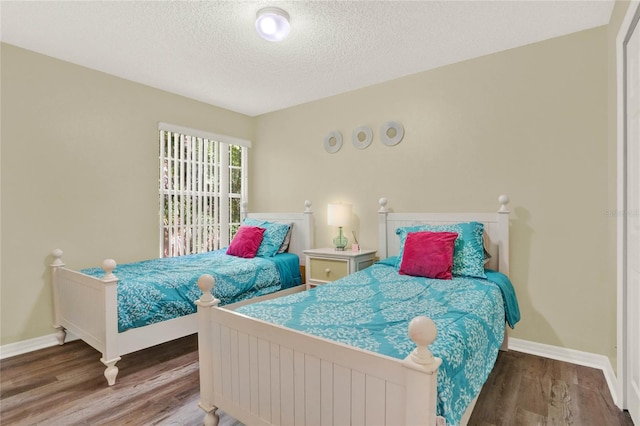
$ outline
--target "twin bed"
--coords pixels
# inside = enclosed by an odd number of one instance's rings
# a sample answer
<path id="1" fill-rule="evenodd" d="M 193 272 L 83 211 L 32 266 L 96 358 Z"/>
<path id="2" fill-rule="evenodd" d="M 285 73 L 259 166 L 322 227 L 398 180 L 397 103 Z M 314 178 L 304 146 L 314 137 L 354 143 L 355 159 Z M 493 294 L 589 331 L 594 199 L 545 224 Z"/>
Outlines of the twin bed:
<path id="1" fill-rule="evenodd" d="M 381 261 L 366 269 L 309 291 L 295 281 L 273 283 L 272 277 L 291 275 L 291 258 L 287 266 L 262 265 L 266 268 L 219 274 L 219 252 L 188 257 L 190 278 L 175 275 L 176 258 L 143 262 L 132 271 L 108 258 L 101 269 L 75 271 L 64 267 L 61 250 L 54 250 L 52 267 L 55 324 L 61 345 L 68 331 L 101 352 L 108 384 L 113 385 L 119 370 L 115 365 L 123 355 L 198 332 L 200 379 L 200 406 L 205 412 L 204 424 L 217 425 L 219 408 L 247 425 L 305 424 L 332 425 L 410 424 L 415 425 L 466 424 L 481 387 L 494 365 L 498 349 L 507 347 L 507 328 L 519 320 L 518 304 L 509 279 L 509 197 L 501 195 L 498 213 L 397 213 L 387 210 L 386 199 L 380 199 L 378 255 Z M 475 253 L 466 246 L 455 246 L 452 280 L 430 279 L 406 270 L 410 235 L 457 232 L 456 245 L 468 231 L 480 235 L 483 254 Z M 197 313 L 185 313 L 167 320 L 165 307 L 156 312 L 148 306 L 161 295 L 123 290 L 130 273 L 148 280 L 157 275 L 190 282 L 188 290 L 179 289 L 189 301 L 196 299 Z M 303 250 L 314 247 L 313 215 L 308 201 L 304 213 L 245 214 L 249 219 L 293 224 L 287 257 L 293 257 L 298 267 L 304 262 Z M 133 302 L 128 316 L 118 304 L 119 297 Z M 267 284 L 242 285 L 258 276 L 270 277 Z M 472 259 L 475 265 L 482 256 L 480 270 L 456 262 Z M 153 313 L 146 323 L 135 322 L 141 311 Z M 249 264 L 269 262 L 262 259 L 246 259 Z M 460 224 L 474 224 L 469 230 Z"/>
<path id="2" fill-rule="evenodd" d="M 200 406 L 205 412 L 204 424 L 216 426 L 218 408 L 248 425 L 297 424 L 316 425 L 373 424 L 402 425 L 466 424 L 480 389 L 494 365 L 498 349 L 506 347 L 507 329 L 519 320 L 517 302 L 509 279 L 509 224 L 508 197 L 501 195 L 498 213 L 394 213 L 386 209 L 386 199 L 380 199 L 378 263 L 364 270 L 309 291 L 294 288 L 262 297 L 223 306 L 211 294 L 215 279 L 206 275 L 197 282 L 204 295 L 197 301 L 199 321 Z M 431 279 L 404 272 L 410 235 L 450 231 L 462 236 L 480 233 L 480 255 L 465 246 L 456 247 L 452 280 Z"/>
<path id="3" fill-rule="evenodd" d="M 300 266 L 304 263 L 303 251 L 314 246 L 314 225 L 310 202 L 306 202 L 304 213 L 243 213 L 243 222 L 286 224 L 292 226 L 287 252 L 266 258 L 261 257 L 245 258 L 226 255 L 224 249 L 206 253 L 170 258 L 155 259 L 131 264 L 117 265 L 113 259 L 104 260 L 101 268 L 93 268 L 77 271 L 67 268 L 62 260 L 62 250 L 53 250 L 52 274 L 54 309 L 54 325 L 59 343 L 63 344 L 68 331 L 102 353 L 101 361 L 106 367 L 104 374 L 109 385 L 114 385 L 118 372 L 117 363 L 123 355 L 198 332 L 195 301 L 201 294 L 196 284 L 198 277 L 205 273 L 214 275 L 221 285 L 216 294 L 225 303 L 248 299 L 301 284 Z"/>

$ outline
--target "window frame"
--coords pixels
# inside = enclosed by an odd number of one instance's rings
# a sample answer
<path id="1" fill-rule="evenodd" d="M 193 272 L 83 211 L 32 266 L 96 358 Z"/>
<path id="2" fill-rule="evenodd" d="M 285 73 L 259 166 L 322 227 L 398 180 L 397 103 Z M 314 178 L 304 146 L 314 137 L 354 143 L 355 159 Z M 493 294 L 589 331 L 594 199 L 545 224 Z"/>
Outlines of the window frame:
<path id="1" fill-rule="evenodd" d="M 251 142 L 246 140 L 225 135 L 217 134 L 181 126 L 159 122 L 158 127 L 158 134 L 159 164 L 158 193 L 159 257 L 171 257 L 182 254 L 198 253 L 204 251 L 203 247 L 191 247 L 189 252 L 181 252 L 180 248 L 187 248 L 190 243 L 180 243 L 178 250 L 174 250 L 175 244 L 165 248 L 165 230 L 172 227 L 176 230 L 177 224 L 165 224 L 165 208 L 171 208 L 171 202 L 165 203 L 167 195 L 187 198 L 197 196 L 206 196 L 212 208 L 204 213 L 213 215 L 214 240 L 211 249 L 218 249 L 228 245 L 239 225 L 241 220 L 241 206 L 246 202 L 248 191 L 248 151 L 251 146 Z M 184 161 L 187 171 L 201 159 L 183 159 L 182 155 L 178 158 L 165 155 L 166 132 L 171 133 L 171 139 L 176 135 L 189 138 L 190 143 L 201 143 L 200 148 L 209 142 L 214 144 L 214 163 L 203 167 L 209 167 L 208 176 L 214 177 L 213 190 L 204 195 L 201 191 L 191 190 L 181 187 L 177 190 L 167 183 L 166 161 Z M 240 193 L 231 193 L 233 181 L 231 177 L 233 170 L 240 170 Z M 240 148 L 240 165 L 232 164 L 233 146 Z M 194 226 L 190 220 L 187 224 L 179 225 L 193 233 Z M 237 203 L 237 218 L 232 216 L 232 203 Z M 175 239 L 170 236 L 169 240 Z"/>

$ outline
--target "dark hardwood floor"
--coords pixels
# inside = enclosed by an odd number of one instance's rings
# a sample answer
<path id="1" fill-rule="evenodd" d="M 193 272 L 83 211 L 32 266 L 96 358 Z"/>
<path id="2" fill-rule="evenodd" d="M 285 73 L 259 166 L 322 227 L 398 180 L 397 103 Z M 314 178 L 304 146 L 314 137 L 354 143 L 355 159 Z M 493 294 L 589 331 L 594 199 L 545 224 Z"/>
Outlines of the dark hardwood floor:
<path id="1" fill-rule="evenodd" d="M 600 370 L 513 351 L 500 352 L 494 369 L 483 387 L 472 415 L 469 424 L 486 426 L 493 425 L 590 425 L 597 426 L 634 425 L 629 414 L 618 409 L 614 404 L 603 374 Z"/>
<path id="2" fill-rule="evenodd" d="M 124 356 L 118 364 L 120 371 L 116 384 L 110 388 L 103 377 L 104 365 L 99 362 L 100 354 L 80 340 L 6 359 L 0 362 L 0 425 L 202 425 L 203 413 L 197 406 L 199 394 L 197 343 L 195 335 Z M 602 371 L 511 351 L 500 354 L 495 368 L 484 387 L 470 421 L 470 425 L 580 425 L 609 426 L 633 424 L 628 414 L 620 411 L 613 405 Z M 237 424 L 232 418 L 222 416 L 221 425 Z"/>

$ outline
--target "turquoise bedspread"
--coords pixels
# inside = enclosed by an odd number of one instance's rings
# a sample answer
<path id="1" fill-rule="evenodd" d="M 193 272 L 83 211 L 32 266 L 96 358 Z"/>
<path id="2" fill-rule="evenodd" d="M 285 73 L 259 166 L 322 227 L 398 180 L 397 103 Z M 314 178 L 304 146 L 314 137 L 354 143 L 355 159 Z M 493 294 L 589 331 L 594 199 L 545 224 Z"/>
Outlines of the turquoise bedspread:
<path id="1" fill-rule="evenodd" d="M 118 328 L 120 332 L 197 312 L 194 301 L 200 298 L 201 293 L 197 285 L 197 279 L 203 274 L 211 274 L 215 279 L 214 295 L 221 300 L 221 305 L 247 299 L 281 290 L 301 283 L 299 264 L 299 256 L 287 252 L 268 258 L 259 257 L 248 259 L 225 255 L 226 248 L 206 253 L 167 258 L 161 258 L 126 264 L 118 265 L 113 272 L 119 280 L 117 293 L 118 301 Z M 85 274 L 100 278 L 104 276 L 104 271 L 100 268 L 91 268 L 80 271 Z"/>
<path id="2" fill-rule="evenodd" d="M 403 360 L 416 346 L 408 337 L 408 322 L 417 315 L 426 315 L 434 321 L 438 330 L 437 338 L 430 347 L 434 355 L 444 359 L 438 374 L 438 415 L 444 416 L 449 424 L 457 425 L 468 404 L 479 392 L 493 367 L 504 336 L 506 316 L 515 321 L 515 315 L 505 312 L 505 299 L 508 307 L 518 306 L 513 289 L 507 277 L 497 272 L 492 273 L 509 283 L 502 287 L 487 279 L 455 278 L 447 281 L 399 275 L 394 266 L 380 262 L 366 269 L 334 282 L 292 295 L 240 307 L 238 312 L 291 328 Z"/>

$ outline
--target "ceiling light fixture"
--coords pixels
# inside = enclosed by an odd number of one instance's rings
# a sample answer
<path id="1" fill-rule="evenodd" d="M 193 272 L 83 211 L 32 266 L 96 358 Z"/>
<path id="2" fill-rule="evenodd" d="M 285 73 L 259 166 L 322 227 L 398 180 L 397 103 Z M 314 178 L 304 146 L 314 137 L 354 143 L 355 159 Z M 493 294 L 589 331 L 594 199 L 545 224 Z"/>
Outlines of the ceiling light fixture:
<path id="1" fill-rule="evenodd" d="M 276 7 L 266 7 L 258 11 L 255 25 L 257 31 L 262 38 L 269 41 L 282 41 L 287 37 L 290 31 L 289 14 L 285 11 Z"/>

